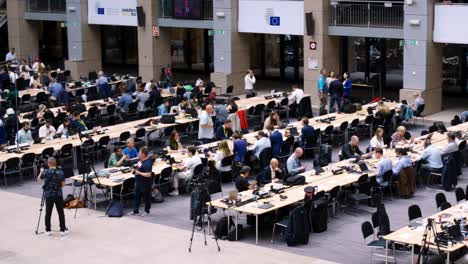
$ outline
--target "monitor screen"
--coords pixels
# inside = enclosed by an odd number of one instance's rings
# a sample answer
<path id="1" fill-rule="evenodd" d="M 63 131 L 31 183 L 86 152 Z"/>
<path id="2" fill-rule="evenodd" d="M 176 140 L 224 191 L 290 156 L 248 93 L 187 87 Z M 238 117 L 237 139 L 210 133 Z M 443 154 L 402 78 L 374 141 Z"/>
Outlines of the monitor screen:
<path id="1" fill-rule="evenodd" d="M 176 18 L 197 19 L 201 19 L 202 17 L 202 0 L 174 0 L 174 17 Z"/>

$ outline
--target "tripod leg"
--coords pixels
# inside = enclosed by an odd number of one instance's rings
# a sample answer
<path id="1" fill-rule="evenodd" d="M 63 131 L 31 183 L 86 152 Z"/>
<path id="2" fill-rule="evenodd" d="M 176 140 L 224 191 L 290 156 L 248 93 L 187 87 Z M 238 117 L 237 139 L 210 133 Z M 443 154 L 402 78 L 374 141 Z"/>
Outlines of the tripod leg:
<path id="1" fill-rule="evenodd" d="M 207 218 L 208 218 L 208 222 L 211 229 L 211 231 L 214 236 L 215 241 L 218 251 L 220 251 L 220 247 L 218 243 L 218 238 L 214 235 L 215 233 L 214 234 L 214 229 L 211 218 L 210 213 L 208 213 Z"/>
<path id="2" fill-rule="evenodd" d="M 39 212 L 40 212 L 39 215 L 37 225 L 35 232 L 36 235 L 40 233 L 38 232 L 41 218 L 44 205 L 45 201 L 45 194 L 44 190 L 42 196 L 41 200 Z"/>
<path id="3" fill-rule="evenodd" d="M 193 224 L 191 237 L 190 240 L 189 252 L 191 252 L 191 248 L 192 246 L 193 240 L 195 229 L 196 224 L 197 220 L 197 216 L 195 216 Z"/>
<path id="4" fill-rule="evenodd" d="M 201 217 L 203 229 L 204 236 L 204 240 L 205 246 L 207 245 L 206 234 L 206 228 L 204 224 L 204 219 L 203 214 Z"/>
<path id="5" fill-rule="evenodd" d="M 83 175 L 79 192 L 77 200 L 78 198 L 78 202 L 81 196 L 81 194 L 86 183 L 85 178 L 85 174 L 83 174 Z M 78 207 L 76 207 L 75 210 L 74 218 L 76 219 L 76 218 Z M 83 201 L 86 206 L 85 202 L 85 200 Z"/>

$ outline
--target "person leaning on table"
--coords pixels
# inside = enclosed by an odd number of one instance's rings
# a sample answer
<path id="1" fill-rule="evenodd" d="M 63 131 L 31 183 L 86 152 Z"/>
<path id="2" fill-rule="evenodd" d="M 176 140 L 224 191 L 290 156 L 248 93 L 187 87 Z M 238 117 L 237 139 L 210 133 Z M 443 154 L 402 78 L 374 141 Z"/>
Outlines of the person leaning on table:
<path id="1" fill-rule="evenodd" d="M 109 168 L 114 167 L 120 167 L 124 163 L 127 158 L 127 156 L 122 154 L 122 148 L 118 147 L 116 148 L 115 148 L 113 152 L 109 158 L 108 162 L 108 166 Z"/>

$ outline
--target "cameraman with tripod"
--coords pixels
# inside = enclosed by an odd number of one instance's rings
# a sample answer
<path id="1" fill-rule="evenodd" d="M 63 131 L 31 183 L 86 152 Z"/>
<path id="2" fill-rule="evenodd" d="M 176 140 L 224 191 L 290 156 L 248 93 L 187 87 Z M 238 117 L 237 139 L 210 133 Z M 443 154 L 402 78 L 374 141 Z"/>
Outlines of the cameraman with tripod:
<path id="1" fill-rule="evenodd" d="M 65 178 L 63 170 L 57 169 L 57 163 L 55 158 L 49 157 L 47 161 L 48 168 L 46 169 L 42 168 L 37 181 L 44 180 L 43 191 L 43 195 L 41 205 L 41 210 L 45 200 L 46 210 L 45 217 L 46 233 L 49 237 L 51 234 L 51 216 L 54 205 L 55 204 L 57 212 L 59 216 L 60 228 L 60 232 L 62 236 L 68 234 L 68 230 L 65 225 L 64 204 L 63 199 L 62 188 L 64 185 Z"/>

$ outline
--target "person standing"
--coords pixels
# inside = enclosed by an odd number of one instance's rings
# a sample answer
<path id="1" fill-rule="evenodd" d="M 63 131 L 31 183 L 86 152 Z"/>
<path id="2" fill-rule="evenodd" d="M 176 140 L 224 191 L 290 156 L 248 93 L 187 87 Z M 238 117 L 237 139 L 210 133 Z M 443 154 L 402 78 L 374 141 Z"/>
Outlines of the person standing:
<path id="1" fill-rule="evenodd" d="M 343 92 L 343 83 L 334 77 L 331 78 L 333 78 L 329 86 L 330 103 L 329 107 L 329 111 L 330 113 L 335 112 L 335 103 L 336 101 L 337 108 L 337 112 L 340 113 L 341 111 L 341 103 Z"/>
<path id="2" fill-rule="evenodd" d="M 318 81 L 318 92 L 320 103 L 320 107 L 322 110 L 322 106 L 324 110 L 325 109 L 328 100 L 327 96 L 328 94 L 328 87 L 326 81 L 327 70 L 323 68 L 322 70 L 321 68 L 321 74 Z"/>
<path id="3" fill-rule="evenodd" d="M 60 233 L 63 236 L 69 233 L 65 223 L 64 206 L 62 188 L 64 185 L 65 178 L 63 170 L 57 169 L 57 163 L 55 157 L 49 157 L 47 161 L 48 169 L 42 169 L 38 177 L 38 181 L 44 180 L 43 191 L 44 191 L 43 195 L 45 200 L 46 211 L 45 216 L 46 235 L 51 236 L 51 219 L 52 211 L 55 204 L 58 215 L 59 215 Z"/>
<path id="4" fill-rule="evenodd" d="M 98 79 L 96 80 L 96 84 L 99 91 L 99 95 L 101 99 L 103 99 L 111 97 L 111 88 L 108 79 L 105 75 L 103 71 L 99 71 L 98 75 Z"/>
<path id="5" fill-rule="evenodd" d="M 349 100 L 350 98 L 352 86 L 352 83 L 349 77 L 349 73 L 347 72 L 346 71 L 343 75 L 343 98 Z"/>
<path id="6" fill-rule="evenodd" d="M 246 98 L 254 97 L 255 96 L 254 89 L 254 84 L 256 83 L 256 79 L 254 74 L 252 70 L 250 69 L 249 69 L 244 79 L 245 90 Z"/>
<path id="7" fill-rule="evenodd" d="M 147 148 L 143 146 L 138 154 L 139 160 L 133 173 L 135 176 L 135 191 L 133 212 L 129 213 L 131 215 L 149 216 L 151 207 L 151 195 L 153 179 L 153 174 L 152 169 L 154 161 L 148 157 L 149 152 Z M 142 198 L 145 204 L 145 212 L 141 215 L 139 213 L 139 209 Z"/>
<path id="8" fill-rule="evenodd" d="M 213 112 L 213 108 L 211 105 L 207 105 L 201 112 L 200 116 L 199 117 L 199 124 L 198 139 L 204 144 L 209 143 L 213 138 L 214 134 L 214 130 L 213 121 L 211 115 Z"/>

